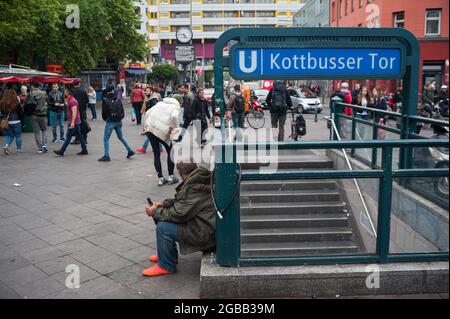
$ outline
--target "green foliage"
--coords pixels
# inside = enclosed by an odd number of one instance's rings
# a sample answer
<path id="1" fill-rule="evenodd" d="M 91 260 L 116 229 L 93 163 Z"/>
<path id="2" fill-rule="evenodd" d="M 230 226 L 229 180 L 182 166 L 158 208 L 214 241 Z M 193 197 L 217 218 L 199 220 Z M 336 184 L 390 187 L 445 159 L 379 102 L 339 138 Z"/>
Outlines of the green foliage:
<path id="1" fill-rule="evenodd" d="M 166 82 L 166 83 L 172 80 L 172 81 L 176 81 L 178 78 L 178 69 L 175 67 L 169 64 L 160 64 L 152 67 L 152 71 L 151 78 L 157 81 Z"/>
<path id="2" fill-rule="evenodd" d="M 42 59 L 53 62 L 62 64 L 69 73 L 73 74 L 78 72 L 82 69 L 93 68 L 99 63 L 109 62 L 115 64 L 126 59 L 135 60 L 142 60 L 147 54 L 145 37 L 135 32 L 140 22 L 134 13 L 132 0 L 19 0 L 1 0 L 0 5 L 0 61 L 6 56 L 12 56 L 16 63 L 34 66 Z M 80 28 L 67 29 L 66 24 L 66 19 L 70 13 L 66 13 L 66 6 L 73 3 L 80 7 Z"/>

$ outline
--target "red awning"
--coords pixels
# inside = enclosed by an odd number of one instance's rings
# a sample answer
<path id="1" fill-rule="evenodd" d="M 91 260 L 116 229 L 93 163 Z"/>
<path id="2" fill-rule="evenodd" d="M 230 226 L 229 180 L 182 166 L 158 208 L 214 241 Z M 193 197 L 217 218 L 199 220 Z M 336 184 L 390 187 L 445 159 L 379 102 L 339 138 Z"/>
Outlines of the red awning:
<path id="1" fill-rule="evenodd" d="M 28 77 L 24 77 L 11 76 L 7 77 L 0 77 L 0 82 L 20 82 L 18 83 L 25 82 L 30 82 L 30 78 Z"/>
<path id="2" fill-rule="evenodd" d="M 77 78 L 70 78 L 48 77 L 26 77 L 11 76 L 7 77 L 0 77 L 0 82 L 21 83 L 33 82 L 46 83 L 54 83 L 73 84 L 74 81 L 77 80 L 81 82 L 81 79 Z"/>

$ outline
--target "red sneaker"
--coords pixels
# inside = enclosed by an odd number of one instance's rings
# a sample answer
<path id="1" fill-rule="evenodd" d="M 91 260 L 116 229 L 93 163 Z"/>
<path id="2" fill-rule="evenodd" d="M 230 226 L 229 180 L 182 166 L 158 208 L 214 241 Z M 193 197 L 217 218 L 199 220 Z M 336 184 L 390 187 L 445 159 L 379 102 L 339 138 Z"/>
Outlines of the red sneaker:
<path id="1" fill-rule="evenodd" d="M 146 150 L 144 148 L 140 148 L 135 150 L 137 151 L 135 152 L 142 154 L 146 154 Z"/>
<path id="2" fill-rule="evenodd" d="M 153 277 L 172 274 L 176 273 L 174 272 L 170 272 L 162 268 L 157 264 L 154 266 L 143 271 L 143 276 Z"/>

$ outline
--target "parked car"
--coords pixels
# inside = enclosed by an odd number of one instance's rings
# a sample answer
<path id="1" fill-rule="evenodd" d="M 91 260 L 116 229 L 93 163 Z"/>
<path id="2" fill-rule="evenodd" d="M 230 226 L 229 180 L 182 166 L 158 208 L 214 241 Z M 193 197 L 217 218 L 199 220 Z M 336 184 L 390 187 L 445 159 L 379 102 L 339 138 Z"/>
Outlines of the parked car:
<path id="1" fill-rule="evenodd" d="M 323 105 L 319 97 L 317 97 L 314 93 L 309 90 L 302 89 L 298 88 L 288 88 L 288 93 L 290 96 L 292 101 L 293 107 L 298 108 L 299 112 L 302 113 L 311 112 L 315 112 L 316 108 L 318 113 L 321 113 L 323 109 Z"/>

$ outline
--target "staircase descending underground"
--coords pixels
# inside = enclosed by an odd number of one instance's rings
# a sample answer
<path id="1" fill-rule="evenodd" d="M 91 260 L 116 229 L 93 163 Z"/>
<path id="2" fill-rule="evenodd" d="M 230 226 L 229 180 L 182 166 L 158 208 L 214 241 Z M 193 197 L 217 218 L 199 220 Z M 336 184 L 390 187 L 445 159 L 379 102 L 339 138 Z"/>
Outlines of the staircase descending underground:
<path id="1" fill-rule="evenodd" d="M 328 254 L 355 253 L 362 249 L 357 233 L 353 225 L 351 210 L 347 205 L 346 195 L 338 181 L 334 180 L 325 180 L 306 179 L 298 180 L 242 181 L 240 195 L 241 235 L 241 258 L 262 257 L 279 257 L 312 256 Z M 333 170 L 333 162 L 324 155 L 318 155 L 310 151 L 284 151 L 277 157 L 278 171 L 286 171 L 303 169 L 312 170 Z M 258 172 L 261 164 L 253 163 L 241 163 L 244 172 Z"/>

